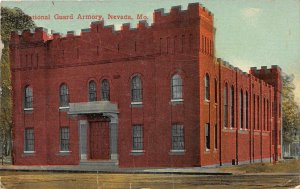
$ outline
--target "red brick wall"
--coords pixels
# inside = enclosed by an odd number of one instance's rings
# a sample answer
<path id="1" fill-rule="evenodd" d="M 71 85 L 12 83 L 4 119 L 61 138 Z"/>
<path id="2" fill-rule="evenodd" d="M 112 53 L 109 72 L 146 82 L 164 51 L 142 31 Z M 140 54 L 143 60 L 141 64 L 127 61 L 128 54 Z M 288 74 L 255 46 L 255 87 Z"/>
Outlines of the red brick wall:
<path id="1" fill-rule="evenodd" d="M 88 102 L 88 81 L 95 80 L 97 87 L 97 100 L 101 100 L 100 95 L 101 79 L 108 79 L 110 84 L 110 99 L 112 103 L 118 104 L 119 112 L 118 145 L 119 163 L 120 167 L 201 166 L 215 165 L 241 161 L 250 161 L 254 152 L 254 159 L 266 158 L 270 157 L 270 130 L 261 132 L 259 129 L 253 137 L 252 108 L 252 99 L 253 93 L 275 103 L 277 108 L 274 119 L 270 121 L 273 131 L 276 127 L 277 141 L 280 123 L 274 124 L 278 120 L 279 102 L 278 97 L 273 97 L 280 88 L 279 70 L 275 67 L 269 70 L 267 76 L 254 70 L 249 74 L 243 74 L 240 70 L 229 65 L 220 60 L 216 61 L 214 55 L 214 39 L 213 14 L 198 4 L 190 4 L 187 11 L 182 11 L 177 7 L 172 8 L 170 14 L 166 15 L 160 10 L 154 12 L 154 23 L 150 28 L 143 22 L 138 23 L 138 29 L 129 29 L 128 25 L 123 25 L 121 31 L 114 31 L 109 27 L 104 27 L 102 22 L 93 22 L 89 32 L 82 32 L 80 36 L 75 36 L 69 33 L 66 38 L 56 34 L 50 37 L 40 27 L 33 35 L 26 31 L 20 36 L 13 32 L 11 38 L 11 59 L 13 94 L 13 104 L 14 164 L 24 165 L 43 164 L 79 164 L 79 149 L 78 122 L 81 117 L 69 117 L 66 111 L 59 110 L 59 87 L 63 82 L 69 86 L 70 102 Z M 233 128 L 224 128 L 224 97 L 223 99 L 225 81 L 229 87 L 234 86 L 235 92 L 234 116 L 235 124 Z M 180 123 L 184 125 L 185 141 L 185 153 L 178 155 L 171 154 L 171 131 L 173 123 Z M 138 73 L 142 78 L 143 92 L 143 105 L 139 107 L 131 107 L 130 82 L 133 75 Z M 239 94 L 241 90 L 248 91 L 249 99 L 249 129 L 240 130 Z M 145 152 L 141 155 L 132 155 L 132 124 L 142 124 L 144 134 L 144 148 Z M 171 103 L 171 77 L 176 73 L 183 78 L 183 102 Z M 70 154 L 59 154 L 59 128 L 67 125 L 70 129 Z M 24 154 L 24 131 L 25 127 L 33 127 L 35 131 L 35 153 L 29 156 Z M 30 85 L 33 89 L 34 100 L 32 112 L 24 112 L 22 103 L 25 85 Z M 205 102 L 204 78 L 207 73 L 210 78 L 210 100 Z M 205 123 L 210 123 L 210 151 L 205 150 Z M 215 132 L 214 127 L 217 123 L 218 129 L 218 146 L 215 150 Z M 215 97 L 215 78 L 217 82 L 217 97 Z M 275 153 L 276 142 L 271 149 Z M 260 125 L 265 123 L 260 117 Z M 256 78 L 265 79 L 266 83 Z M 261 104 L 259 110 L 264 110 Z"/>

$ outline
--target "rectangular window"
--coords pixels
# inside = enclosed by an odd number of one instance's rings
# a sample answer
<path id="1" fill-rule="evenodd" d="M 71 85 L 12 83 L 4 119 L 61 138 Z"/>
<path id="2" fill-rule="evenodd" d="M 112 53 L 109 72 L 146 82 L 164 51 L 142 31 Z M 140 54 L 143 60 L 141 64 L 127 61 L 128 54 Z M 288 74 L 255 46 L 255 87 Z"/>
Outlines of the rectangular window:
<path id="1" fill-rule="evenodd" d="M 215 124 L 215 128 L 214 131 L 215 131 L 214 136 L 215 138 L 214 137 L 215 141 L 215 149 L 219 148 L 218 147 L 218 135 L 217 124 Z"/>
<path id="2" fill-rule="evenodd" d="M 185 149 L 184 140 L 184 130 L 183 125 L 179 124 L 173 124 L 172 127 L 172 150 L 183 150 Z"/>
<path id="3" fill-rule="evenodd" d="M 205 126 L 205 142 L 206 150 L 209 150 L 210 148 L 210 127 L 209 123 L 206 123 Z"/>
<path id="4" fill-rule="evenodd" d="M 27 128 L 26 130 L 25 128 L 24 144 L 24 151 L 27 152 L 34 152 L 34 129 L 32 128 Z"/>
<path id="5" fill-rule="evenodd" d="M 135 150 L 143 150 L 143 129 L 141 125 L 134 125 L 132 128 L 132 145 L 133 143 L 132 149 Z"/>
<path id="6" fill-rule="evenodd" d="M 69 128 L 67 127 L 62 127 L 64 128 L 60 128 L 60 151 L 69 151 Z"/>

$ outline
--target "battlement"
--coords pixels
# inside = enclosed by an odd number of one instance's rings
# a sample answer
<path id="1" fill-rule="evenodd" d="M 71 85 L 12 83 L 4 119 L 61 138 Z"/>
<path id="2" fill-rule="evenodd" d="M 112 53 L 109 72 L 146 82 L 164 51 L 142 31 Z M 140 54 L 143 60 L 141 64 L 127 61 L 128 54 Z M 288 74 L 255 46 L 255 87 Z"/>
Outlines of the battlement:
<path id="1" fill-rule="evenodd" d="M 91 33 L 106 33 L 119 34 L 123 32 L 143 30 L 160 27 L 161 24 L 176 22 L 180 22 L 184 24 L 189 24 L 188 20 L 200 19 L 201 16 L 203 16 L 212 22 L 213 20 L 213 14 L 200 4 L 198 3 L 190 3 L 187 8 L 187 10 L 182 10 L 182 6 L 173 6 L 169 12 L 165 13 L 164 9 L 158 9 L 154 11 L 153 16 L 153 22 L 150 27 L 146 20 L 140 20 L 137 24 L 136 28 L 131 28 L 130 23 L 123 23 L 120 30 L 115 30 L 115 25 L 105 25 L 103 21 L 95 21 L 90 24 L 90 28 L 81 29 L 81 33 L 77 36 L 87 35 Z M 38 27 L 33 30 L 13 31 L 11 33 L 11 43 L 19 43 L 20 41 L 25 42 L 35 42 L 40 41 L 44 42 L 48 40 L 58 39 L 64 37 L 74 37 L 76 35 L 74 31 L 68 31 L 66 35 L 67 36 L 63 36 L 61 33 L 51 32 L 51 35 L 48 35 L 48 31 L 46 28 Z"/>
<path id="2" fill-rule="evenodd" d="M 190 3 L 188 6 L 187 10 L 182 10 L 182 7 L 180 6 L 173 6 L 170 11 L 169 13 L 165 13 L 165 10 L 163 9 L 156 9 L 154 12 L 154 24 L 159 24 L 169 22 L 184 20 L 199 18 L 200 18 L 201 15 L 206 17 L 207 18 L 212 21 L 213 19 L 213 14 L 199 3 Z"/>
<path id="3" fill-rule="evenodd" d="M 258 78 L 265 81 L 265 82 L 274 87 L 275 87 L 276 90 L 281 91 L 281 68 L 277 65 L 272 65 L 271 68 L 267 68 L 267 66 L 261 66 L 261 69 L 257 69 L 257 67 L 251 67 L 250 72 L 250 74 L 257 78 Z"/>
<path id="4" fill-rule="evenodd" d="M 251 67 L 250 72 L 250 74 L 255 75 L 262 75 L 275 74 L 279 74 L 279 76 L 281 72 L 281 68 L 277 65 L 272 65 L 271 68 L 269 68 L 266 66 L 261 66 L 261 69 L 257 69 L 257 67 Z"/>
<path id="5" fill-rule="evenodd" d="M 44 42 L 52 38 L 53 37 L 48 35 L 48 31 L 46 28 L 40 27 L 38 27 L 34 29 L 26 29 L 22 31 L 18 30 L 16 31 L 12 31 L 11 34 L 11 42 L 16 43 L 20 42 L 20 40 L 23 40 L 25 42 L 35 42 L 42 41 Z"/>

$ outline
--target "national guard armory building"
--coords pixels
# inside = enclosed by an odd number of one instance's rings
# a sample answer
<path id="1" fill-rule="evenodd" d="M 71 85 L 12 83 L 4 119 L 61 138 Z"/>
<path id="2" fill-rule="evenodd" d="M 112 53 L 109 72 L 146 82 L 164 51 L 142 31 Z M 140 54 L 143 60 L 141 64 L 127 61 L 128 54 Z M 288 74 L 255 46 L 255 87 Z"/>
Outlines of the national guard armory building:
<path id="1" fill-rule="evenodd" d="M 246 73 L 215 56 L 215 33 L 213 14 L 200 4 L 188 4 L 187 10 L 181 10 L 180 6 L 172 7 L 169 13 L 165 13 L 163 9 L 155 10 L 153 24 L 149 27 L 145 21 L 140 21 L 135 29 L 124 23 L 120 31 L 115 31 L 113 26 L 106 26 L 101 22 L 92 22 L 89 29 L 82 29 L 79 36 L 70 31 L 65 37 L 56 32 L 49 36 L 44 28 L 11 32 L 10 53 L 13 94 L 13 165 L 53 165 L 108 164 L 120 167 L 179 167 L 208 166 L 277 161 L 281 156 L 281 70 L 278 66 L 255 68 Z"/>

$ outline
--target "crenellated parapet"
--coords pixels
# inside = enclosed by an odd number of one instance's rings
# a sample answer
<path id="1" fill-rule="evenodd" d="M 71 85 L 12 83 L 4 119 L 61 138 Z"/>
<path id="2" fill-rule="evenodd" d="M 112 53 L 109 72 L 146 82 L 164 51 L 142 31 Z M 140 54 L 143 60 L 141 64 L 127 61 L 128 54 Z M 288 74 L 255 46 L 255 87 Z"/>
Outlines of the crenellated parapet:
<path id="1" fill-rule="evenodd" d="M 261 68 L 259 69 L 256 67 L 251 67 L 250 72 L 250 74 L 257 76 L 264 76 L 268 75 L 272 74 L 270 75 L 275 75 L 280 76 L 281 74 L 281 68 L 277 65 L 272 65 L 271 68 L 269 68 L 266 66 L 261 66 Z"/>
<path id="2" fill-rule="evenodd" d="M 86 35 L 94 33 L 103 33 L 120 34 L 124 32 L 133 31 L 138 31 L 160 27 L 163 26 L 160 24 L 179 22 L 186 25 L 191 23 L 188 21 L 199 20 L 202 16 L 207 24 L 209 21 L 212 26 L 213 20 L 213 14 L 199 3 L 190 3 L 186 10 L 182 10 L 182 6 L 173 6 L 170 11 L 166 13 L 164 9 L 158 9 L 154 11 L 153 16 L 153 23 L 150 27 L 146 20 L 140 20 L 137 24 L 136 28 L 131 28 L 130 23 L 123 23 L 120 30 L 115 30 L 115 25 L 105 25 L 103 21 L 95 21 L 90 24 L 90 28 L 82 29 L 79 36 Z M 56 39 L 64 37 L 72 37 L 75 35 L 75 31 L 68 31 L 66 36 L 59 33 L 51 32 L 53 34 L 49 35 L 47 29 L 40 27 L 33 30 L 13 31 L 11 34 L 11 43 L 28 42 L 26 43 L 35 42 L 45 42 L 49 40 Z"/>
<path id="3" fill-rule="evenodd" d="M 48 31 L 46 28 L 40 27 L 38 27 L 34 29 L 26 29 L 22 31 L 19 30 L 11 32 L 11 38 L 10 43 L 16 44 L 18 43 L 22 43 L 39 42 L 44 42 L 53 38 L 53 37 L 48 35 Z"/>
<path id="4" fill-rule="evenodd" d="M 182 7 L 180 6 L 173 6 L 170 11 L 169 13 L 165 13 L 164 9 L 159 9 L 155 10 L 154 15 L 154 24 L 159 24 L 177 21 L 183 20 L 187 21 L 188 20 L 197 19 L 203 16 L 207 18 L 212 21 L 213 19 L 213 14 L 199 3 L 190 3 L 188 6 L 187 10 L 182 10 Z"/>
<path id="5" fill-rule="evenodd" d="M 256 67 L 251 67 L 250 72 L 250 74 L 260 79 L 265 81 L 267 83 L 275 87 L 277 89 L 275 90 L 281 91 L 281 84 L 282 86 L 281 77 L 281 68 L 277 65 L 272 65 L 271 68 L 269 68 L 266 66 L 261 66 L 261 68 L 259 69 Z"/>

